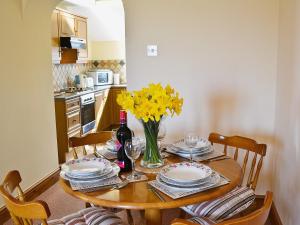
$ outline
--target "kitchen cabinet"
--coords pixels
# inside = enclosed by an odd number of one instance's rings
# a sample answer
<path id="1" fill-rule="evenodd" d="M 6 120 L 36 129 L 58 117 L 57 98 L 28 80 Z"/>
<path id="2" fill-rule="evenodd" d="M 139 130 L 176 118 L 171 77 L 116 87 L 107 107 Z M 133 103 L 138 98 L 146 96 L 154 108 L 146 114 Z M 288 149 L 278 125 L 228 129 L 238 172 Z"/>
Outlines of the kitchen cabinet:
<path id="1" fill-rule="evenodd" d="M 76 37 L 87 40 L 87 18 L 77 17 L 75 18 L 76 22 Z M 88 48 L 86 47 L 86 49 L 78 49 L 78 61 L 81 62 L 85 60 L 86 61 L 88 57 Z M 86 46 L 89 44 L 87 42 Z"/>
<path id="2" fill-rule="evenodd" d="M 51 34 L 52 52 L 52 59 L 53 63 L 58 64 L 60 63 L 61 58 L 61 54 L 59 42 L 59 12 L 58 10 L 54 10 L 52 14 L 51 21 Z"/>
<path id="3" fill-rule="evenodd" d="M 71 37 L 75 36 L 76 32 L 75 27 L 75 16 L 71 14 L 66 12 L 60 11 L 60 36 L 67 36 L 67 37 L 71 36 Z"/>
<path id="4" fill-rule="evenodd" d="M 52 35 L 52 59 L 53 63 L 57 64 L 62 63 L 60 64 L 73 63 L 86 63 L 88 59 L 88 46 L 87 48 L 88 42 L 85 49 L 70 49 L 60 48 L 60 37 L 77 37 L 83 39 L 88 40 L 87 25 L 87 18 L 80 16 L 78 16 L 61 9 L 55 9 L 52 14 L 52 21 L 51 25 Z"/>
<path id="5" fill-rule="evenodd" d="M 96 129 L 97 131 L 101 131 L 107 129 L 111 124 L 110 105 L 110 104 L 111 103 L 107 102 L 109 93 L 109 89 L 103 91 L 96 93 L 95 92 L 95 97 L 96 103 L 95 101 L 96 119 Z"/>
<path id="6" fill-rule="evenodd" d="M 116 100 L 117 100 L 118 93 L 119 95 L 123 90 L 127 90 L 126 89 L 125 87 L 112 87 L 110 91 L 110 97 L 111 117 L 112 115 L 111 121 L 111 125 L 119 125 L 120 123 L 120 117 L 119 119 L 120 110 L 122 110 L 122 109 L 121 105 L 120 107 Z"/>
<path id="7" fill-rule="evenodd" d="M 58 155 L 59 159 L 59 163 L 64 163 L 66 159 L 66 153 L 69 152 L 69 145 L 68 141 L 70 137 L 74 137 L 75 136 L 79 137 L 81 134 L 80 105 L 80 101 L 79 97 L 68 100 L 60 101 L 55 101 L 56 128 L 57 135 Z"/>

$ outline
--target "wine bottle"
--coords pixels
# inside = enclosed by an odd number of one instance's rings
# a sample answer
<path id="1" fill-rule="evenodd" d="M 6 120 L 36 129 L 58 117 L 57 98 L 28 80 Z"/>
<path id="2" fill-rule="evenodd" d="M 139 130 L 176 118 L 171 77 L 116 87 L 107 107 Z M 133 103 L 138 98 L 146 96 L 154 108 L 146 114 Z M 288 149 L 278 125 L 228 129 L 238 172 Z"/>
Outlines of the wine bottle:
<path id="1" fill-rule="evenodd" d="M 121 172 L 131 171 L 132 169 L 131 161 L 130 160 L 127 156 L 124 148 L 126 139 L 127 140 L 132 140 L 132 134 L 131 130 L 127 127 L 127 113 L 125 110 L 121 110 L 120 113 L 120 126 L 118 130 L 117 131 L 117 136 L 118 144 L 117 142 L 118 149 L 117 154 L 118 164 L 121 170 Z"/>

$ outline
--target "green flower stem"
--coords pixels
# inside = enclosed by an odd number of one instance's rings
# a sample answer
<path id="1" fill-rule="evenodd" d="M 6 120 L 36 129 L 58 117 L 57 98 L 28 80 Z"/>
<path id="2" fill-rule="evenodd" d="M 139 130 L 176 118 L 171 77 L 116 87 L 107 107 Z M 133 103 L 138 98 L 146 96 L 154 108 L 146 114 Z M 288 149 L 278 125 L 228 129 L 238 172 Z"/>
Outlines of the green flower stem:
<path id="1" fill-rule="evenodd" d="M 144 129 L 146 140 L 146 149 L 144 155 L 143 160 L 149 163 L 158 163 L 162 161 L 159 151 L 157 143 L 157 139 L 159 126 L 159 122 L 151 121 L 146 122 L 148 123 L 142 122 Z"/>

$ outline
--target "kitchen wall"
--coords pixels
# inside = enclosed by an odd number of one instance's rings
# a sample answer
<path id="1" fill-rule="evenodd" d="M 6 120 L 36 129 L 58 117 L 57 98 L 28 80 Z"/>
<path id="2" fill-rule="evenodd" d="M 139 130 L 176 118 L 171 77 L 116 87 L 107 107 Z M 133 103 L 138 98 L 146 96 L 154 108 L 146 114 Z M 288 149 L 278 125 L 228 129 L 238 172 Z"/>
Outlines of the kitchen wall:
<path id="1" fill-rule="evenodd" d="M 0 120 L 1 127 L 0 134 L 0 180 L 2 180 L 4 175 L 10 170 L 16 169 L 20 171 L 23 178 L 22 187 L 26 189 L 57 169 L 58 165 L 55 124 L 51 63 L 50 32 L 51 25 L 50 22 L 50 15 L 56 1 L 51 0 L 47 1 L 33 0 L 24 1 L 16 0 L 6 0 L 1 1 L 0 14 L 0 21 L 1 33 L 6 35 L 1 35 L 0 48 L 1 48 L 0 57 L 1 74 L 0 91 L 1 113 Z M 2 199 L 0 199 L 0 208 L 3 204 Z"/>
<path id="2" fill-rule="evenodd" d="M 278 66 L 278 79 L 276 109 L 275 134 L 277 140 L 276 144 L 273 177 L 274 177 L 273 188 L 275 195 L 275 202 L 284 225 L 293 225 L 300 224 L 299 210 L 300 208 L 300 178 L 299 174 L 300 168 L 300 75 L 300 21 L 300 2 L 297 0 L 280 0 L 280 18 L 279 43 Z"/>
<path id="3" fill-rule="evenodd" d="M 113 71 L 115 73 L 119 73 L 120 75 L 120 82 L 122 83 L 126 83 L 126 68 L 125 61 L 123 60 L 91 60 L 86 63 L 76 64 L 53 64 L 52 67 L 53 81 L 53 85 L 54 91 L 58 91 L 62 89 L 66 89 L 67 87 L 67 83 L 68 77 L 74 80 L 75 75 L 78 74 L 82 73 L 86 73 L 88 70 L 97 68 L 100 69 L 109 69 Z M 97 64 L 94 63 L 96 62 Z"/>
<path id="4" fill-rule="evenodd" d="M 138 89 L 152 82 L 169 83 L 179 91 L 184 100 L 182 115 L 166 120 L 168 140 L 181 138 L 185 131 L 196 130 L 206 138 L 211 131 L 216 131 L 228 135 L 238 134 L 254 138 L 260 142 L 268 143 L 268 152 L 259 182 L 258 193 L 264 193 L 266 189 L 270 189 L 272 180 L 272 163 L 274 134 L 277 58 L 278 32 L 278 0 L 191 0 L 187 1 L 177 0 L 170 1 L 166 0 L 124 0 L 126 29 L 126 53 L 128 86 L 130 90 Z M 158 44 L 158 57 L 146 57 L 146 48 L 147 44 Z M 130 124 L 131 128 L 140 127 L 134 118 L 130 118 Z"/>
<path id="5" fill-rule="evenodd" d="M 125 59 L 125 45 L 124 41 L 92 41 L 91 44 L 91 59 L 104 60 L 124 59 Z"/>

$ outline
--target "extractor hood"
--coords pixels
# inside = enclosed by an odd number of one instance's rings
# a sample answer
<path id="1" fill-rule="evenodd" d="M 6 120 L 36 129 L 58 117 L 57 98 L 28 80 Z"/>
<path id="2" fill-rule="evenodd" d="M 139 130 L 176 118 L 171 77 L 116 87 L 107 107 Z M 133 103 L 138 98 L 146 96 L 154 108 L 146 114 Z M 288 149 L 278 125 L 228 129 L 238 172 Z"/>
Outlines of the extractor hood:
<path id="1" fill-rule="evenodd" d="M 86 41 L 87 40 L 75 37 L 60 37 L 60 46 L 61 48 L 78 49 L 86 49 L 87 46 Z"/>

